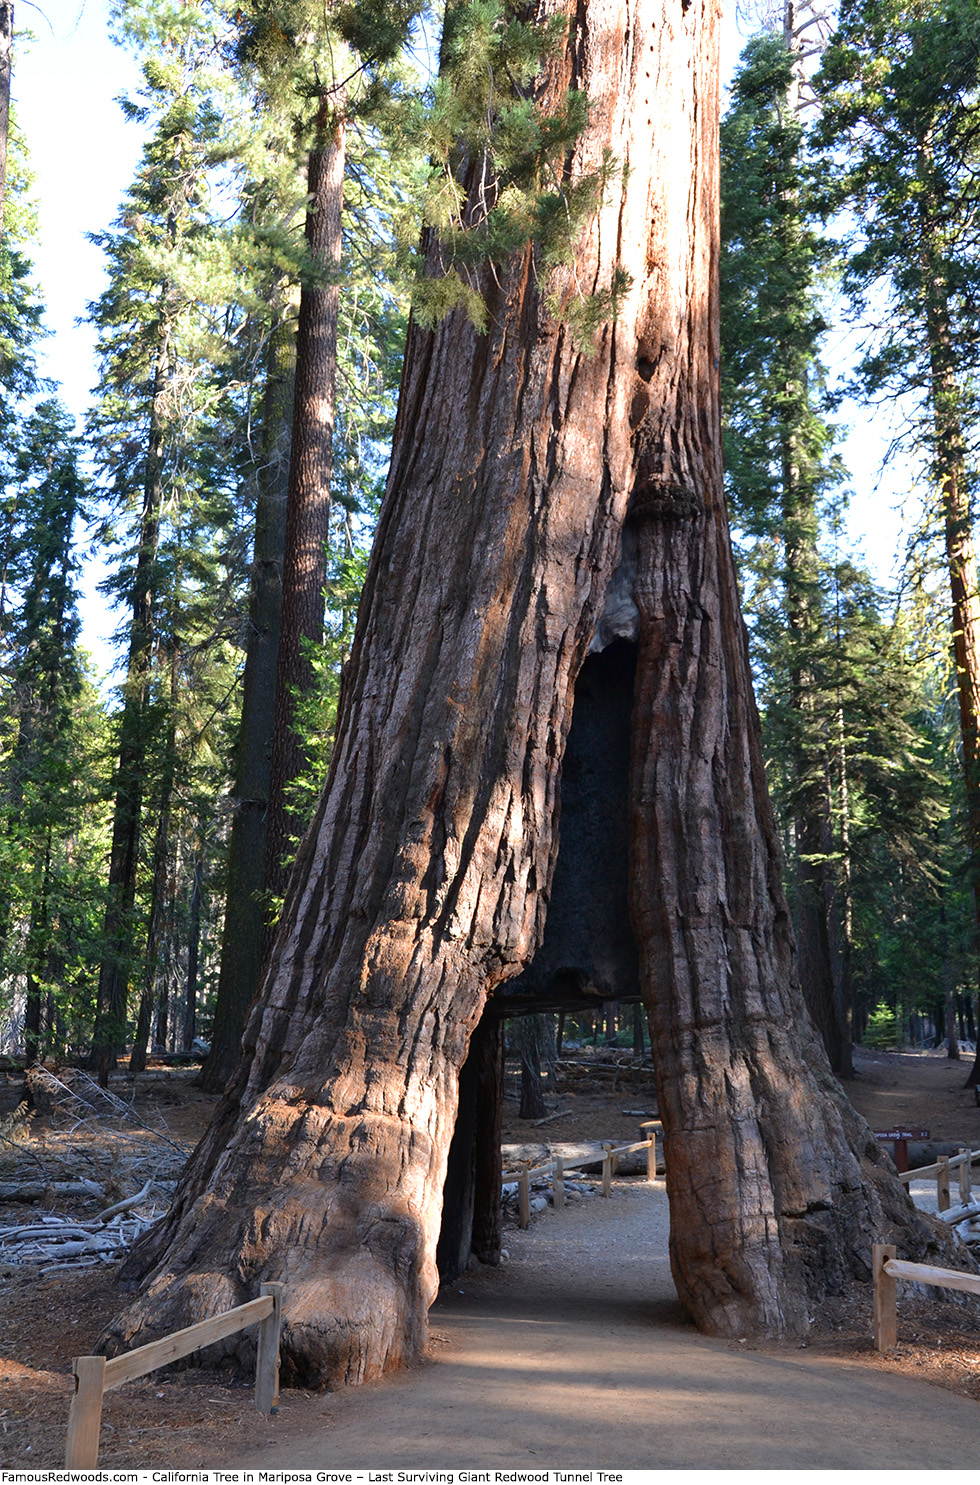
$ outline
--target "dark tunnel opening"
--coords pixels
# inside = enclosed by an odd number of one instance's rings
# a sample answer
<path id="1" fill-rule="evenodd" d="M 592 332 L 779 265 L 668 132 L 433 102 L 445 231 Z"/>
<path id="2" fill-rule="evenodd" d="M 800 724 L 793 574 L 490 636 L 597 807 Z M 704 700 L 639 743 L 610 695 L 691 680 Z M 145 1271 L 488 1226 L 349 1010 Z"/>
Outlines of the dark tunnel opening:
<path id="1" fill-rule="evenodd" d="M 442 1280 L 452 1279 L 464 1270 L 473 1252 L 482 1262 L 498 1262 L 500 1246 L 500 1137 L 503 1088 L 503 1019 L 520 1015 L 600 1006 L 610 1000 L 635 1000 L 639 994 L 638 954 L 629 915 L 629 776 L 636 647 L 630 640 L 617 639 L 586 659 L 576 680 L 572 719 L 562 763 L 559 842 L 542 943 L 523 973 L 502 985 L 488 1001 L 460 1075 L 458 1112 L 448 1159 L 437 1261 Z"/>

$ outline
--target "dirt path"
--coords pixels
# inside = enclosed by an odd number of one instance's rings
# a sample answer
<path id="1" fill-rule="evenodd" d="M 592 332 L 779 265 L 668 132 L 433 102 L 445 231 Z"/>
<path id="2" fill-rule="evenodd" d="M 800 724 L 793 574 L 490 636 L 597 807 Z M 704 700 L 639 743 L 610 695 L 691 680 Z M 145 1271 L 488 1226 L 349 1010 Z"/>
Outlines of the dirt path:
<path id="1" fill-rule="evenodd" d="M 584 1203 L 561 1218 L 549 1213 L 527 1234 L 513 1234 L 510 1261 L 500 1270 L 467 1276 L 439 1299 L 432 1315 L 436 1361 L 385 1384 L 320 1399 L 320 1416 L 303 1427 L 297 1418 L 272 1444 L 229 1456 L 245 1466 L 443 1468 L 534 1467 L 649 1468 L 962 1468 L 974 1451 L 980 1415 L 978 1402 L 853 1360 L 814 1355 L 806 1349 L 762 1350 L 706 1339 L 687 1323 L 675 1298 L 666 1255 L 666 1199 L 662 1190 L 622 1182 L 611 1201 Z"/>
<path id="2" fill-rule="evenodd" d="M 887 1128 L 896 1125 L 928 1127 L 932 1142 L 956 1144 L 965 1143 L 980 1149 L 980 1112 L 971 1090 L 964 1089 L 963 1085 L 973 1062 L 972 1054 L 953 1062 L 942 1052 L 877 1052 L 855 1048 L 855 1077 L 846 1082 L 845 1089 L 852 1103 L 873 1128 Z"/>

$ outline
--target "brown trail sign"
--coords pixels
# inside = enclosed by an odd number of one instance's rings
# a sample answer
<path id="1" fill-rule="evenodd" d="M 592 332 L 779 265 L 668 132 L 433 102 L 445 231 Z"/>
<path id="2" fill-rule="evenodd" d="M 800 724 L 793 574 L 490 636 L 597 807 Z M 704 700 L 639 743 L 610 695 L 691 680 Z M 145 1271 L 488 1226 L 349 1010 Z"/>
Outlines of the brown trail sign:
<path id="1" fill-rule="evenodd" d="M 926 1140 L 931 1136 L 928 1129 L 896 1129 L 887 1131 L 879 1130 L 874 1131 L 875 1138 L 883 1142 L 891 1142 L 893 1146 L 893 1156 L 897 1170 L 901 1172 L 907 1172 L 909 1168 L 908 1161 L 908 1140 Z"/>
<path id="2" fill-rule="evenodd" d="M 872 1235 L 922 1257 L 936 1241 L 830 1073 L 801 999 L 759 739 L 721 483 L 718 316 L 718 10 L 714 0 L 567 0 L 568 43 L 535 84 L 541 102 L 559 107 L 570 85 L 589 94 L 588 124 L 567 160 L 571 180 L 597 170 L 610 149 L 622 168 L 567 267 L 544 271 L 528 251 L 482 274 L 489 328 L 479 335 L 461 312 L 409 335 L 389 480 L 343 689 L 331 775 L 294 867 L 271 964 L 246 1028 L 242 1065 L 184 1176 L 171 1212 L 133 1255 L 123 1275 L 143 1288 L 113 1323 L 106 1343 L 118 1347 L 235 1304 L 263 1280 L 284 1281 L 283 1377 L 323 1387 L 358 1381 L 419 1356 L 438 1279 L 436 1254 L 444 1210 L 454 1225 L 447 1263 L 472 1250 L 492 1262 L 499 1250 L 501 1024 L 493 1012 L 496 991 L 547 953 L 547 987 L 558 999 L 632 970 L 649 1014 L 671 1210 L 671 1262 L 680 1298 L 701 1327 L 719 1335 L 800 1334 L 821 1295 L 870 1272 Z M 625 270 L 631 281 L 616 318 L 583 347 L 545 304 L 609 290 Z M 610 896 L 604 954 L 582 941 L 579 903 Z M 478 212 L 484 161 L 459 185 Z M 608 860 L 625 862 L 615 913 Z"/>

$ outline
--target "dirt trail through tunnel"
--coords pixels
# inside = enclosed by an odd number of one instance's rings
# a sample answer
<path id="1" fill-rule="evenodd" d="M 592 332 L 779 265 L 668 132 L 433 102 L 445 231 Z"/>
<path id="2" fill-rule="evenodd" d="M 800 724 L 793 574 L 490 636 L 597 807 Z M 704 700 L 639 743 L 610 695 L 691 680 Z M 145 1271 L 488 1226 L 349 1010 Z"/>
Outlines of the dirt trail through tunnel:
<path id="1" fill-rule="evenodd" d="M 662 1188 L 620 1181 L 609 1203 L 596 1198 L 569 1209 L 563 1217 L 548 1213 L 527 1233 L 508 1234 L 509 1261 L 499 1270 L 466 1275 L 441 1295 L 431 1315 L 434 1361 L 385 1383 L 327 1397 L 315 1426 L 297 1427 L 238 1463 L 260 1467 L 524 1468 L 962 1468 L 975 1449 L 980 1413 L 977 1401 L 848 1359 L 815 1355 L 806 1349 L 758 1350 L 701 1336 L 688 1324 L 676 1300 L 667 1261 L 667 1202 Z"/>

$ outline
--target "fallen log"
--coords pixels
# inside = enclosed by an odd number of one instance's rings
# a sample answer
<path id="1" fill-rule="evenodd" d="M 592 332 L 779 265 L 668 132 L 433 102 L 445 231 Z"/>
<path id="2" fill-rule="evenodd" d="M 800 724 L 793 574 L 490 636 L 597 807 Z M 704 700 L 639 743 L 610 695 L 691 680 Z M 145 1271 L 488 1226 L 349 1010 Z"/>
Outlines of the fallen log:
<path id="1" fill-rule="evenodd" d="M 16 1182 L 0 1182 L 0 1201 L 9 1202 L 32 1202 L 51 1196 L 85 1195 L 105 1201 L 105 1191 L 97 1182 L 83 1179 L 71 1181 L 46 1181 L 40 1180 Z"/>
<path id="2" fill-rule="evenodd" d="M 938 1213 L 939 1220 L 952 1224 L 980 1215 L 980 1201 L 974 1203 L 946 1209 Z"/>

